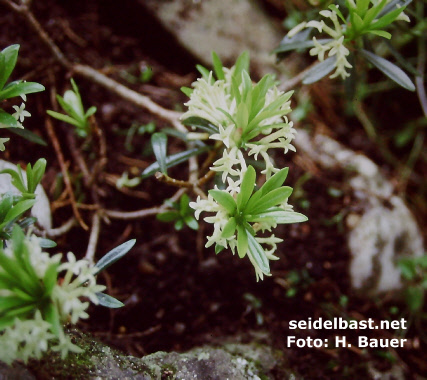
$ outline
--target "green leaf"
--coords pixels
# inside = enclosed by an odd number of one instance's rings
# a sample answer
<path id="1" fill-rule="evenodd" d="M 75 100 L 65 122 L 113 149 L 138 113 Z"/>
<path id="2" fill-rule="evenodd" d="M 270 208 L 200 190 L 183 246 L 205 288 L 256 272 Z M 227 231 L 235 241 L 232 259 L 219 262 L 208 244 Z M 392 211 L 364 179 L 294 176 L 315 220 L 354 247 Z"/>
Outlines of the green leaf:
<path id="1" fill-rule="evenodd" d="M 181 87 L 181 91 L 188 97 L 192 97 L 191 96 L 194 90 L 192 88 L 186 87 Z"/>
<path id="2" fill-rule="evenodd" d="M 285 201 L 291 194 L 293 190 L 291 187 L 286 186 L 278 188 L 271 191 L 265 195 L 260 198 L 257 202 L 247 207 L 245 211 L 246 214 L 254 216 L 262 212 L 264 212 L 270 208 L 279 204 Z"/>
<path id="3" fill-rule="evenodd" d="M 163 174 L 167 174 L 166 158 L 167 152 L 167 135 L 161 132 L 157 132 L 152 134 L 151 139 L 152 148 L 158 163 L 159 163 L 159 167 L 161 171 Z"/>
<path id="4" fill-rule="evenodd" d="M 163 222 L 168 222 L 175 221 L 180 218 L 180 215 L 178 211 L 169 211 L 159 214 L 156 215 L 156 219 Z"/>
<path id="5" fill-rule="evenodd" d="M 245 52 L 241 53 L 239 57 L 238 57 L 234 66 L 234 70 L 233 77 L 234 75 L 239 82 L 240 85 L 241 75 L 244 70 L 248 72 L 249 72 L 249 62 L 250 60 L 248 51 L 243 51 Z"/>
<path id="6" fill-rule="evenodd" d="M 242 258 L 245 256 L 248 250 L 248 235 L 247 231 L 244 226 L 237 225 L 237 229 L 238 233 L 237 238 L 237 248 L 239 257 Z"/>
<path id="7" fill-rule="evenodd" d="M 400 7 L 402 8 L 397 8 L 389 12 L 383 16 L 381 17 L 376 21 L 371 24 L 370 23 L 369 29 L 373 30 L 374 29 L 381 29 L 387 26 L 393 22 L 405 9 L 405 7 Z"/>
<path id="8" fill-rule="evenodd" d="M 99 305 L 109 308 L 120 308 L 124 306 L 124 304 L 120 301 L 113 297 L 101 292 L 97 292 L 96 295 L 98 297 Z"/>
<path id="9" fill-rule="evenodd" d="M 261 222 L 265 219 L 273 219 L 278 224 L 283 224 L 298 223 L 307 221 L 309 219 L 305 215 L 292 211 L 286 211 L 279 208 L 275 208 L 265 211 L 267 212 L 260 213 L 252 217 L 247 217 L 247 221 L 252 223 L 255 222 Z"/>
<path id="10" fill-rule="evenodd" d="M 28 210 L 35 204 L 36 200 L 35 200 L 29 199 L 31 200 L 25 200 L 21 201 L 15 205 L 12 209 L 10 209 L 6 215 L 5 220 L 8 224 L 12 223 Z"/>
<path id="11" fill-rule="evenodd" d="M 371 23 L 377 16 L 381 11 L 387 3 L 387 0 L 383 0 L 375 6 L 371 7 L 366 13 L 364 18 L 363 19 L 364 28 L 367 28 Z"/>
<path id="12" fill-rule="evenodd" d="M 182 122 L 184 125 L 193 127 L 201 129 L 211 134 L 218 133 L 219 130 L 218 127 L 213 124 L 209 121 L 205 119 L 198 117 L 193 116 L 186 119 L 182 120 Z"/>
<path id="13" fill-rule="evenodd" d="M 227 192 L 222 190 L 218 190 L 214 189 L 215 190 L 209 190 L 209 193 L 214 199 L 216 201 L 222 206 L 226 209 L 229 214 L 230 215 L 234 215 L 234 214 L 236 210 L 236 203 L 233 197 Z"/>
<path id="14" fill-rule="evenodd" d="M 237 196 L 237 208 L 242 211 L 245 207 L 254 189 L 256 177 L 256 173 L 253 167 L 249 165 L 246 172 L 243 177 L 240 193 Z"/>
<path id="15" fill-rule="evenodd" d="M 135 245 L 136 240 L 132 239 L 122 244 L 115 248 L 110 251 L 99 260 L 94 266 L 98 268 L 94 274 L 95 276 L 101 272 L 121 258 Z"/>
<path id="16" fill-rule="evenodd" d="M 2 100 L 25 94 L 35 93 L 37 92 L 44 91 L 45 87 L 42 85 L 38 83 L 32 82 L 22 82 L 20 83 L 15 85 L 7 88 L 6 90 L 0 91 L 0 100 Z"/>
<path id="17" fill-rule="evenodd" d="M 221 237 L 226 239 L 229 238 L 234 235 L 237 226 L 236 219 L 233 217 L 232 216 L 224 227 L 222 232 Z"/>
<path id="18" fill-rule="evenodd" d="M 85 124 L 80 121 L 73 118 L 68 115 L 65 115 L 61 113 L 55 111 L 47 110 L 47 114 L 54 118 L 72 125 L 78 128 L 84 128 L 85 126 Z"/>
<path id="19" fill-rule="evenodd" d="M 9 174 L 12 178 L 12 182 L 11 180 L 12 185 L 16 188 L 22 193 L 26 193 L 27 191 L 27 187 L 26 187 L 24 182 L 23 181 L 22 176 L 20 176 L 18 172 L 12 169 L 5 169 L 0 172 L 0 174 Z"/>
<path id="20" fill-rule="evenodd" d="M 5 110 L 0 109 L 0 128 L 17 128 L 18 126 L 17 120 L 11 115 L 4 111 Z"/>
<path id="21" fill-rule="evenodd" d="M 53 334 L 57 337 L 59 336 L 61 329 L 61 324 L 57 308 L 53 303 L 49 303 L 43 308 L 42 313 L 43 317 L 46 321 L 50 323 L 50 329 Z"/>
<path id="22" fill-rule="evenodd" d="M 404 9 L 413 1 L 411 0 L 393 0 L 389 2 L 388 2 L 381 11 L 378 15 L 379 19 L 380 18 L 386 14 L 388 13 L 399 7 Z"/>
<path id="23" fill-rule="evenodd" d="M 210 149 L 210 148 L 206 146 L 199 148 L 195 148 L 182 152 L 171 155 L 166 158 L 166 167 L 169 168 L 177 165 L 187 160 L 191 157 L 202 153 Z M 146 168 L 142 174 L 142 178 L 146 178 L 152 175 L 159 170 L 159 163 L 155 162 Z"/>
<path id="24" fill-rule="evenodd" d="M 370 4 L 370 0 L 357 0 L 356 3 L 356 11 L 358 15 L 362 18 L 363 18 L 367 11 Z"/>
<path id="25" fill-rule="evenodd" d="M 45 288 L 46 294 L 50 296 L 51 293 L 54 287 L 57 282 L 58 272 L 57 273 L 58 264 L 56 263 L 52 263 L 54 264 L 50 264 L 48 268 L 46 269 L 43 281 Z"/>
<path id="26" fill-rule="evenodd" d="M 20 45 L 14 44 L 3 49 L 0 53 L 1 60 L 0 61 L 0 89 L 2 89 L 9 78 L 16 64 Z"/>
<path id="27" fill-rule="evenodd" d="M 10 128 L 9 130 L 13 133 L 24 138 L 29 141 L 36 144 L 44 146 L 47 146 L 47 143 L 41 137 L 27 129 L 15 128 Z"/>
<path id="28" fill-rule="evenodd" d="M 210 75 L 210 71 L 201 65 L 196 65 L 196 69 L 201 73 L 202 77 L 206 80 L 208 80 L 208 79 Z"/>
<path id="29" fill-rule="evenodd" d="M 397 66 L 383 58 L 373 53 L 363 49 L 360 50 L 361 55 L 391 79 L 404 88 L 410 91 L 415 91 L 415 86 L 411 80 L 405 72 Z"/>
<path id="30" fill-rule="evenodd" d="M 321 79 L 327 75 L 334 69 L 336 60 L 336 56 L 332 56 L 334 57 L 330 57 L 316 65 L 306 73 L 303 80 L 303 84 L 311 84 Z"/>
<path id="31" fill-rule="evenodd" d="M 247 234 L 249 253 L 248 253 L 256 263 L 263 273 L 268 274 L 266 275 L 270 274 L 269 260 L 267 258 L 263 249 L 254 236 L 253 236 L 249 233 L 247 233 Z"/>
<path id="32" fill-rule="evenodd" d="M 198 223 L 194 217 L 190 215 L 187 215 L 184 219 L 185 222 L 188 227 L 192 229 L 197 231 L 199 227 Z"/>
<path id="33" fill-rule="evenodd" d="M 46 164 L 47 164 L 46 159 L 42 158 L 39 158 L 34 165 L 32 172 L 32 175 L 29 175 L 28 171 L 28 167 L 30 167 L 30 165 L 28 165 L 27 169 L 27 173 L 28 191 L 32 193 L 35 191 L 37 186 L 40 182 L 45 172 Z"/>
<path id="34" fill-rule="evenodd" d="M 58 245 L 53 240 L 45 238 L 39 238 L 39 243 L 40 247 L 45 249 L 52 248 L 56 247 Z M 21 224 L 20 225 L 21 227 Z"/>
<path id="35" fill-rule="evenodd" d="M 387 39 L 391 39 L 391 34 L 388 32 L 381 30 L 371 30 L 366 33 L 368 33 L 380 36 Z"/>
<path id="36" fill-rule="evenodd" d="M 288 174 L 289 168 L 287 167 L 282 169 L 271 177 L 271 178 L 267 180 L 261 188 L 260 191 L 261 191 L 261 195 L 265 195 L 273 190 L 274 190 L 282 186 L 286 179 Z"/>
<path id="37" fill-rule="evenodd" d="M 215 73 L 218 80 L 224 80 L 225 78 L 223 69 L 223 65 L 218 55 L 213 50 L 212 55 L 212 59 L 214 70 Z"/>
<path id="38" fill-rule="evenodd" d="M 328 8 L 335 12 L 338 16 L 343 22 L 345 24 L 347 24 L 347 20 L 346 20 L 341 12 L 337 6 L 333 4 L 330 4 Z M 368 4 L 370 0 L 367 0 Z"/>

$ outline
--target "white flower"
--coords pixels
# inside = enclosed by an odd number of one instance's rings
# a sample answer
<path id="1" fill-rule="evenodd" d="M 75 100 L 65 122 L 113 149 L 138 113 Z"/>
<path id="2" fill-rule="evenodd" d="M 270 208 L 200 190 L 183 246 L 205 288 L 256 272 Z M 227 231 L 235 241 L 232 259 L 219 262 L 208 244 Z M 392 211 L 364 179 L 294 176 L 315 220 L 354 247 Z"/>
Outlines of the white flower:
<path id="1" fill-rule="evenodd" d="M 16 112 L 11 115 L 18 121 L 22 123 L 24 121 L 25 117 L 29 117 L 32 115 L 27 111 L 25 109 L 25 103 L 22 103 L 21 106 L 13 106 Z"/>

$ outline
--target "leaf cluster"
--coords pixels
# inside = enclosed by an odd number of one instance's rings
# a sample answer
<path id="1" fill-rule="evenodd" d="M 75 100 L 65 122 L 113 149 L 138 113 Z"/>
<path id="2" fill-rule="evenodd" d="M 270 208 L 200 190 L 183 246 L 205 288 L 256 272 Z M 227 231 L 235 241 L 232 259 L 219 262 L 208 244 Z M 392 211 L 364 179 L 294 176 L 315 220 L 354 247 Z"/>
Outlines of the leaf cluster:
<path id="1" fill-rule="evenodd" d="M 198 224 L 194 217 L 194 210 L 190 208 L 189 203 L 189 199 L 188 195 L 184 193 L 180 198 L 179 202 L 173 202 L 172 205 L 173 209 L 156 215 L 157 219 L 164 222 L 174 222 L 174 226 L 177 231 L 181 230 L 185 225 L 194 230 L 198 230 Z"/>
<path id="2" fill-rule="evenodd" d="M 16 65 L 20 46 L 16 44 L 7 47 L 0 52 L 0 102 L 4 100 L 18 96 L 22 96 L 27 94 L 39 92 L 45 89 L 41 84 L 33 82 L 25 82 L 21 80 L 14 81 L 7 83 Z M 1 109 L 0 110 L 0 128 L 18 128 L 18 121 L 10 114 Z"/>
<path id="3" fill-rule="evenodd" d="M 256 232 L 250 223 L 273 222 L 278 224 L 302 222 L 308 220 L 305 216 L 299 213 L 286 211 L 279 207 L 283 203 L 288 199 L 292 192 L 292 188 L 288 186 L 282 186 L 288 174 L 288 168 L 284 168 L 267 180 L 259 190 L 254 191 L 256 176 L 254 168 L 250 165 L 242 178 L 241 190 L 235 199 L 226 191 L 213 189 L 208 192 L 227 212 L 229 220 L 223 230 L 222 237 L 227 239 L 237 233 L 237 248 L 239 257 L 243 258 L 248 253 L 257 264 L 262 271 L 267 274 L 270 272 L 268 260 L 263 249 L 255 237 Z M 216 246 L 216 252 L 220 251 L 223 248 Z"/>
<path id="4" fill-rule="evenodd" d="M 87 137 L 90 133 L 90 126 L 89 117 L 96 113 L 97 108 L 93 106 L 86 111 L 84 109 L 81 97 L 77 86 L 74 80 L 71 79 L 72 90 L 67 90 L 62 98 L 60 95 L 56 96 L 58 102 L 66 114 L 66 115 L 54 111 L 48 110 L 47 113 L 51 116 L 59 120 L 63 121 L 76 127 L 76 132 L 79 137 Z"/>

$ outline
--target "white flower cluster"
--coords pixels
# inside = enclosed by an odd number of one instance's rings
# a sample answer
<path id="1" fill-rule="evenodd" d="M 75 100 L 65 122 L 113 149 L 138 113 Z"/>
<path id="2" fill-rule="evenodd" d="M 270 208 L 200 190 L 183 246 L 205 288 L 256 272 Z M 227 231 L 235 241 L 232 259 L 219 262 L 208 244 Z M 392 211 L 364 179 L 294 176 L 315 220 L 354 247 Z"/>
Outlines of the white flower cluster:
<path id="1" fill-rule="evenodd" d="M 284 115 L 291 111 L 289 99 L 293 92 L 285 93 L 277 89 L 275 85 L 268 89 L 264 99 L 264 106 L 255 117 L 261 115 L 265 109 L 277 102 L 281 96 L 283 100 L 274 110 L 277 114 L 259 120 L 257 126 L 262 131 L 247 139 L 242 134 L 243 126 L 236 125 L 237 116 L 239 105 L 235 96 L 232 96 L 232 76 L 236 67 L 230 69 L 224 68 L 225 79 L 215 81 L 211 71 L 208 78 L 199 78 L 193 85 L 194 90 L 191 95 L 190 100 L 184 105 L 188 106 L 188 111 L 182 115 L 182 119 L 193 117 L 205 119 L 218 129 L 217 133 L 209 134 L 208 138 L 222 142 L 225 147 L 222 157 L 213 163 L 212 171 L 222 172 L 222 178 L 224 182 L 231 176 L 241 178 L 245 171 L 246 165 L 246 159 L 243 153 L 247 151 L 248 156 L 254 155 L 256 160 L 260 154 L 265 163 L 266 168 L 262 173 L 269 177 L 280 169 L 274 167 L 274 162 L 267 152 L 269 149 L 280 148 L 286 153 L 290 150 L 295 151 L 295 147 L 291 143 L 296 134 L 293 124 Z M 241 90 L 243 83 L 239 89 Z"/>
<path id="2" fill-rule="evenodd" d="M 15 318 L 13 324 L 5 328 L 0 334 L 0 360 L 8 364 L 18 359 L 26 361 L 30 358 L 40 358 L 47 349 L 49 344 L 52 343 L 52 350 L 61 352 L 63 358 L 70 352 L 81 352 L 82 350 L 71 342 L 70 338 L 65 334 L 62 325 L 69 322 L 74 324 L 80 319 L 88 318 L 87 309 L 90 303 L 80 299 L 86 298 L 98 305 L 98 299 L 96 293 L 104 290 L 105 286 L 96 284 L 96 280 L 93 274 L 95 269 L 85 260 L 77 260 L 72 252 L 67 254 L 67 262 L 60 264 L 61 254 L 51 256 L 47 253 L 42 251 L 37 236 L 25 237 L 25 244 L 28 249 L 31 263 L 37 277 L 42 283 L 49 268 L 56 264 L 58 274 L 65 272 L 64 277 L 55 284 L 51 293 L 49 302 L 53 305 L 61 323 L 57 335 L 53 334 L 54 329 L 48 321 L 44 320 L 40 311 L 35 304 L 33 318 L 23 319 Z M 7 297 L 15 294 L 19 289 L 4 289 L 0 291 L 0 296 Z M 8 241 L 8 247 L 3 250 L 8 257 L 13 257 L 13 241 Z M 0 266 L 0 273 L 6 270 Z"/>
<path id="3" fill-rule="evenodd" d="M 319 61 L 324 61 L 325 57 L 325 53 L 328 53 L 328 57 L 336 56 L 335 65 L 336 70 L 329 78 L 334 78 L 339 76 L 343 79 L 350 76 L 346 69 L 352 68 L 352 65 L 349 63 L 347 58 L 350 52 L 344 45 L 344 33 L 345 27 L 340 24 L 337 13 L 332 10 L 324 10 L 319 12 L 324 18 L 332 20 L 333 28 L 327 25 L 323 20 L 319 21 L 314 21 L 304 22 L 298 25 L 288 33 L 288 37 L 292 37 L 305 28 L 316 28 L 319 33 L 325 33 L 332 37 L 332 40 L 321 44 L 314 36 L 313 39 L 314 46 L 310 51 L 310 55 L 314 56 L 318 56 Z"/>

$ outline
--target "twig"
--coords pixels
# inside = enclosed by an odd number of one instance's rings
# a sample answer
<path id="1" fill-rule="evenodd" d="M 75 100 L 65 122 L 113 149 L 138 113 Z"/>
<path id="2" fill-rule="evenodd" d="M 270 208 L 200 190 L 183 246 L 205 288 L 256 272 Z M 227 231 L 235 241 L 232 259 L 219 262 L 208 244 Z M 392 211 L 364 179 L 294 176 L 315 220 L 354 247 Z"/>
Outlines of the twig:
<path id="1" fill-rule="evenodd" d="M 302 82 L 302 81 L 309 70 L 311 70 L 318 62 L 316 61 L 308 67 L 299 73 L 291 79 L 288 80 L 279 85 L 278 88 L 280 90 L 286 92 L 294 88 Z"/>
<path id="2" fill-rule="evenodd" d="M 57 138 L 52 124 L 49 118 L 45 118 L 45 124 L 48 135 L 51 140 L 56 153 L 63 177 L 64 183 L 67 189 L 71 202 L 73 213 L 78 222 L 83 229 L 88 230 L 89 228 L 82 218 L 79 212 L 74 195 L 73 189 L 71 183 L 65 163 L 61 148 L 59 142 Z"/>
<path id="3" fill-rule="evenodd" d="M 101 219 L 98 211 L 93 214 L 92 223 L 92 227 L 85 257 L 86 261 L 87 260 L 92 264 L 94 264 L 94 258 L 97 244 L 99 237 L 100 231 Z"/>
<path id="4" fill-rule="evenodd" d="M 128 220 L 142 218 L 160 213 L 168 209 L 168 206 L 163 204 L 163 205 L 156 207 L 129 212 L 125 212 L 112 210 L 103 210 L 104 215 L 111 218 L 116 219 Z M 169 199 L 173 202 L 177 201 L 186 190 L 187 189 L 181 188 Z"/>

